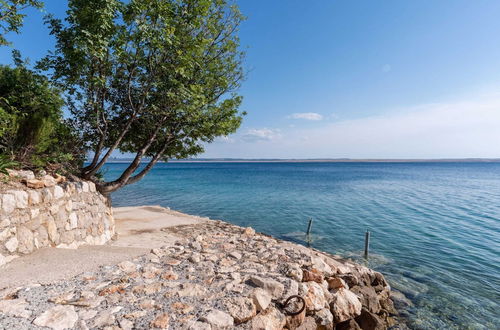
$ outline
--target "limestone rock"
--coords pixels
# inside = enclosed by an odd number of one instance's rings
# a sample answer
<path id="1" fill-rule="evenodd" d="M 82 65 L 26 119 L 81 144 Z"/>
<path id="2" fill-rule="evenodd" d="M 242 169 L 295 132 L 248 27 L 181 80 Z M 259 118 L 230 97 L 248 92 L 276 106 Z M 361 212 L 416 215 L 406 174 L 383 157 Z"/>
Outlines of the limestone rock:
<path id="1" fill-rule="evenodd" d="M 118 264 L 118 266 L 123 272 L 127 273 L 131 273 L 136 271 L 137 269 L 137 265 L 132 262 L 127 260 L 128 261 L 124 261 Z"/>
<path id="2" fill-rule="evenodd" d="M 309 312 L 313 312 L 321 310 L 328 307 L 328 302 L 324 294 L 324 291 L 320 284 L 313 282 L 305 282 L 301 284 L 301 289 L 300 291 L 303 295 L 304 299 L 306 303 L 306 310 Z"/>
<path id="3" fill-rule="evenodd" d="M 316 269 L 320 272 L 326 275 L 333 275 L 333 271 L 331 267 L 327 264 L 323 258 L 318 256 L 319 257 L 312 257 L 311 259 L 312 267 Z"/>
<path id="4" fill-rule="evenodd" d="M 27 318 L 31 316 L 31 311 L 25 309 L 28 305 L 28 304 L 25 299 L 11 299 L 9 300 L 0 300 L 0 311 L 1 313 L 17 317 Z"/>
<path id="5" fill-rule="evenodd" d="M 44 181 L 36 179 L 29 179 L 24 181 L 27 187 L 29 188 L 36 189 L 40 189 L 45 187 L 45 185 Z"/>
<path id="6" fill-rule="evenodd" d="M 303 271 L 298 264 L 289 264 L 287 265 L 286 274 L 287 276 L 299 282 L 302 282 L 303 276 Z"/>
<path id="7" fill-rule="evenodd" d="M 66 329 L 72 329 L 76 323 L 78 319 L 78 315 L 75 311 L 73 306 L 66 306 L 58 305 L 46 311 L 36 318 L 33 323 L 38 326 L 51 328 L 55 330 Z"/>
<path id="8" fill-rule="evenodd" d="M 201 320 L 208 323 L 215 329 L 229 329 L 233 327 L 234 323 L 234 321 L 232 317 L 228 314 L 222 311 L 218 310 L 212 310 L 206 315 L 201 318 Z"/>
<path id="9" fill-rule="evenodd" d="M 20 253 L 24 253 L 25 254 L 33 252 L 34 246 L 33 233 L 29 229 L 22 225 L 18 227 L 17 231 L 18 249 Z"/>
<path id="10" fill-rule="evenodd" d="M 15 200 L 15 207 L 21 209 L 27 208 L 28 206 L 28 193 L 24 191 L 20 190 L 13 190 L 8 192 L 13 195 Z"/>
<path id="11" fill-rule="evenodd" d="M 211 325 L 205 322 L 196 321 L 192 321 L 188 323 L 187 328 L 190 330 L 210 330 L 212 329 Z"/>
<path id="12" fill-rule="evenodd" d="M 274 307 L 269 307 L 268 309 L 260 313 L 251 320 L 250 329 L 255 330 L 280 330 L 284 328 L 286 324 L 286 317 L 279 311 Z"/>
<path id="13" fill-rule="evenodd" d="M 16 206 L 16 201 L 14 195 L 10 194 L 3 194 L 2 197 L 2 204 L 1 202 L 3 212 L 6 214 L 10 214 L 11 213 L 15 210 Z"/>
<path id="14" fill-rule="evenodd" d="M 229 313 L 233 318 L 235 323 L 239 324 L 247 321 L 256 315 L 256 307 L 252 300 L 248 298 L 242 297 L 236 297 L 232 298 L 226 299 L 223 303 Z"/>
<path id="15" fill-rule="evenodd" d="M 305 282 L 313 281 L 318 283 L 320 284 L 322 283 L 324 278 L 322 273 L 316 269 L 309 270 L 305 269 L 303 271 L 303 276 L 302 281 Z"/>
<path id="16" fill-rule="evenodd" d="M 43 182 L 45 187 L 52 187 L 56 185 L 57 183 L 55 179 L 51 176 L 49 175 L 45 175 L 42 179 Z"/>
<path id="17" fill-rule="evenodd" d="M 255 234 L 255 230 L 253 228 L 249 227 L 247 227 L 246 229 L 245 227 L 243 234 L 248 237 L 253 237 Z"/>
<path id="18" fill-rule="evenodd" d="M 167 313 L 163 313 L 159 315 L 151 322 L 150 326 L 153 328 L 167 329 L 169 325 L 169 314 Z"/>
<path id="19" fill-rule="evenodd" d="M 333 329 L 334 322 L 332 313 L 331 313 L 329 309 L 322 309 L 314 314 L 314 316 L 317 326 L 317 330 L 326 330 Z"/>
<path id="20" fill-rule="evenodd" d="M 277 281 L 269 278 L 264 278 L 256 276 L 251 276 L 249 280 L 256 286 L 262 288 L 270 293 L 272 297 L 277 299 L 281 297 L 284 291 L 284 285 Z"/>
<path id="21" fill-rule="evenodd" d="M 338 330 L 362 330 L 355 320 L 350 319 L 350 320 L 345 321 L 337 324 L 335 329 Z"/>
<path id="22" fill-rule="evenodd" d="M 317 328 L 316 322 L 314 318 L 312 317 L 306 317 L 303 323 L 294 330 L 316 330 Z"/>
<path id="23" fill-rule="evenodd" d="M 367 330 L 382 330 L 386 328 L 382 320 L 376 314 L 372 313 L 365 309 L 363 309 L 361 313 L 358 317 L 355 318 L 356 321 L 362 329 Z"/>
<path id="24" fill-rule="evenodd" d="M 16 237 L 12 237 L 5 243 L 5 247 L 8 251 L 12 253 L 16 251 L 18 246 L 18 241 Z"/>
<path id="25" fill-rule="evenodd" d="M 271 294 L 267 291 L 261 288 L 255 288 L 252 292 L 250 296 L 252 299 L 256 307 L 257 311 L 261 311 L 266 309 L 269 305 L 271 302 L 272 298 Z"/>
<path id="26" fill-rule="evenodd" d="M 206 288 L 198 284 L 192 283 L 183 283 L 182 285 L 182 289 L 178 290 L 177 293 L 180 297 L 193 296 L 201 296 L 205 294 L 206 290 Z"/>
<path id="27" fill-rule="evenodd" d="M 335 323 L 340 323 L 357 316 L 361 314 L 362 305 L 357 296 L 352 292 L 344 288 L 341 288 L 334 292 L 332 301 L 330 305 L 330 309 L 334 317 Z"/>
<path id="28" fill-rule="evenodd" d="M 345 281 L 338 277 L 331 277 L 327 279 L 328 285 L 328 289 L 331 290 L 335 290 L 341 288 L 349 289 L 349 287 L 345 282 Z"/>
<path id="29" fill-rule="evenodd" d="M 367 309 L 370 312 L 376 314 L 380 312 L 381 308 L 380 302 L 377 294 L 374 288 L 366 286 L 356 286 L 350 290 L 357 295 L 361 302 L 363 307 Z"/>

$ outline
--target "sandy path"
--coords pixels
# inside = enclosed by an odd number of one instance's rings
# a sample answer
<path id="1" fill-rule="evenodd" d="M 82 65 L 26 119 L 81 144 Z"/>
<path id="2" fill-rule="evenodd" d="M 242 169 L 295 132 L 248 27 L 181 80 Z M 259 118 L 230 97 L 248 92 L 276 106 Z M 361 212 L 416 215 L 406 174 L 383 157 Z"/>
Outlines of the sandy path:
<path id="1" fill-rule="evenodd" d="M 100 266 L 114 264 L 143 254 L 154 248 L 166 245 L 172 244 L 177 240 L 176 236 L 161 231 L 162 228 L 191 224 L 203 223 L 205 219 L 176 212 L 157 206 L 142 206 L 140 207 L 129 207 L 115 208 L 114 212 L 118 239 L 103 246 L 83 246 L 75 250 L 67 249 L 47 248 L 41 249 L 29 255 L 18 258 L 14 260 L 0 269 L 0 289 L 13 286 L 19 286 L 34 283 L 51 283 L 63 279 L 67 279 L 84 272 L 97 270 Z"/>

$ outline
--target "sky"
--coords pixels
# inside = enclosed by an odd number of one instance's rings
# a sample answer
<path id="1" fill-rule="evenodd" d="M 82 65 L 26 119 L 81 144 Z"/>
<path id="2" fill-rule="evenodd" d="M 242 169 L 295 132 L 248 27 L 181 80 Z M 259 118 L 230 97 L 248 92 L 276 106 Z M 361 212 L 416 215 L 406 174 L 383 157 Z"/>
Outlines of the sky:
<path id="1" fill-rule="evenodd" d="M 248 76 L 240 91 L 245 98 L 241 109 L 248 112 L 237 134 L 218 139 L 206 147 L 206 152 L 199 157 L 223 158 L 500 158 L 500 19 L 500 1 L 486 0 L 353 1 L 317 0 L 239 0 L 238 4 L 247 18 L 240 30 L 241 44 L 247 53 L 245 64 Z M 9 36 L 16 48 L 33 61 L 42 58 L 55 42 L 43 25 L 41 13 L 31 10 L 21 34 Z M 46 11 L 63 18 L 66 0 L 46 0 Z M 0 63 L 9 63 L 11 51 L 3 47 L 0 51 Z"/>

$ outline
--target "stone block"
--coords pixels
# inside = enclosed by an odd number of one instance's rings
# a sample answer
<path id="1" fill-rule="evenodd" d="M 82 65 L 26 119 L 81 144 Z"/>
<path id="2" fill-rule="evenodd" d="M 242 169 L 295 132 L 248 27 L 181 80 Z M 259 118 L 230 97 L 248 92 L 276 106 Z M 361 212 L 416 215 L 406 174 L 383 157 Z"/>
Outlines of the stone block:
<path id="1" fill-rule="evenodd" d="M 32 252 L 34 248 L 33 233 L 26 227 L 22 225 L 18 226 L 17 230 L 18 250 L 20 253 L 27 254 Z"/>
<path id="2" fill-rule="evenodd" d="M 59 199 L 64 197 L 64 190 L 59 186 L 54 186 L 53 195 L 53 196 L 55 199 Z"/>
<path id="3" fill-rule="evenodd" d="M 41 202 L 39 201 L 41 200 L 40 193 L 36 191 L 32 190 L 29 190 L 28 192 L 28 196 L 29 204 L 32 205 L 36 205 Z"/>
<path id="4" fill-rule="evenodd" d="M 16 206 L 16 200 L 14 195 L 10 194 L 3 194 L 2 197 L 2 209 L 3 213 L 8 214 L 12 213 L 15 210 Z"/>

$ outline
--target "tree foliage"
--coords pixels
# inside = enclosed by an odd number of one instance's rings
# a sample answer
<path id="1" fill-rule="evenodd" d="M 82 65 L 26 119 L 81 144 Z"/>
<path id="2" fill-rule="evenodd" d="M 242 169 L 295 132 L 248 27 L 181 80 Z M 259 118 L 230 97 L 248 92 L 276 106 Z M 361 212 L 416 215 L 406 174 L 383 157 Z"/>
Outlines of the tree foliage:
<path id="1" fill-rule="evenodd" d="M 78 140 L 62 118 L 62 107 L 64 102 L 58 90 L 52 87 L 48 79 L 44 76 L 36 73 L 23 66 L 12 68 L 8 66 L 0 66 L 0 154 L 16 161 L 24 167 L 39 167 L 56 166 L 75 167 L 83 154 L 78 158 Z"/>
<path id="2" fill-rule="evenodd" d="M 236 92 L 244 75 L 242 67 L 243 53 L 239 50 L 238 27 L 243 18 L 237 7 L 224 0 L 132 0 L 125 2 L 114 0 L 70 0 L 67 18 L 63 21 L 49 17 L 48 22 L 56 39 L 56 51 L 45 59 L 41 66 L 54 72 L 54 80 L 68 92 L 68 103 L 72 113 L 73 123 L 93 157 L 89 165 L 81 169 L 81 177 L 96 180 L 96 175 L 115 150 L 134 153 L 135 157 L 119 178 L 110 182 L 97 182 L 101 192 L 108 193 L 141 179 L 158 161 L 193 156 L 203 151 L 203 144 L 212 142 L 216 137 L 233 133 L 240 125 L 243 113 L 238 110 L 242 99 Z M 148 164 L 138 171 L 143 158 L 148 158 Z"/>
<path id="3" fill-rule="evenodd" d="M 28 7 L 43 8 L 43 2 L 38 0 L 0 0 L 0 46 L 8 45 L 9 43 L 5 36 L 9 32 L 19 33 L 19 31 L 23 24 L 23 21 L 26 15 L 21 12 Z"/>

